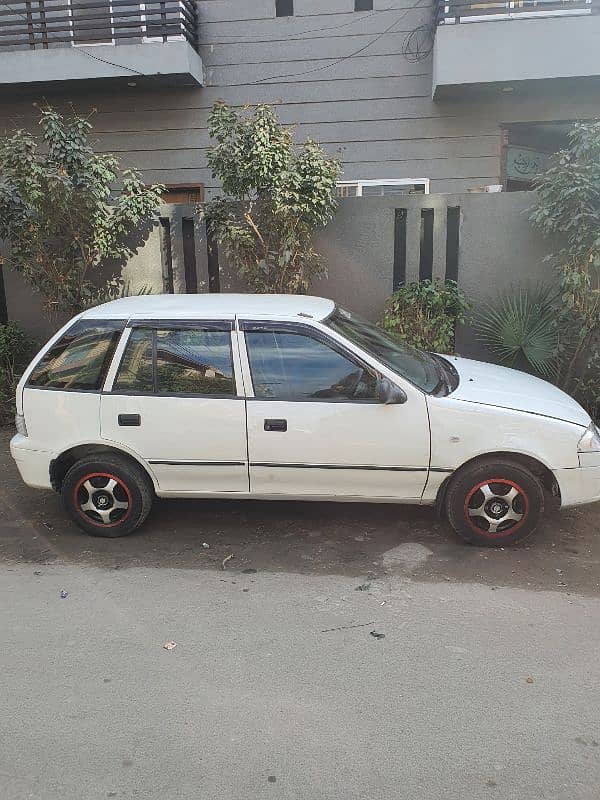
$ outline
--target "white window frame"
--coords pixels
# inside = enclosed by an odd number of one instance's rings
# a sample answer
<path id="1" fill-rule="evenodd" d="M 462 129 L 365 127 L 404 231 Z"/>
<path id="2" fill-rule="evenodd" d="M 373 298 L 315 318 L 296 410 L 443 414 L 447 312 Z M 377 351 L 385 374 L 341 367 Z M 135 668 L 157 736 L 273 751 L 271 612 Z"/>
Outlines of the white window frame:
<path id="1" fill-rule="evenodd" d="M 337 187 L 356 187 L 356 197 L 363 197 L 363 187 L 368 186 L 379 186 L 383 185 L 388 186 L 403 186 L 424 185 L 424 194 L 430 194 L 430 178 L 418 178 L 386 179 L 382 179 L 357 180 L 341 181 L 337 182 Z"/>

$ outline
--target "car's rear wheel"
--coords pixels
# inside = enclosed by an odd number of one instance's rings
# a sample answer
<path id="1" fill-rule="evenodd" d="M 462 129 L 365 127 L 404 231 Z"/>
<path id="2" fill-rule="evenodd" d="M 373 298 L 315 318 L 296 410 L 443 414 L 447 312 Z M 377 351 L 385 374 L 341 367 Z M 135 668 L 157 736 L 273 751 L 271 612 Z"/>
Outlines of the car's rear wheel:
<path id="1" fill-rule="evenodd" d="M 510 461 L 482 460 L 460 471 L 451 481 L 446 497 L 446 509 L 448 518 L 455 531 L 468 542 L 482 546 L 509 546 L 529 536 L 536 529 L 543 506 L 543 489 L 536 476 L 520 464 Z"/>
<path id="2" fill-rule="evenodd" d="M 78 526 L 88 534 L 103 537 L 118 537 L 130 534 L 144 522 L 152 507 L 153 491 L 151 483 L 145 472 L 129 459 L 116 455 L 98 455 L 82 458 L 70 468 L 64 479 L 61 492 L 65 508 Z"/>

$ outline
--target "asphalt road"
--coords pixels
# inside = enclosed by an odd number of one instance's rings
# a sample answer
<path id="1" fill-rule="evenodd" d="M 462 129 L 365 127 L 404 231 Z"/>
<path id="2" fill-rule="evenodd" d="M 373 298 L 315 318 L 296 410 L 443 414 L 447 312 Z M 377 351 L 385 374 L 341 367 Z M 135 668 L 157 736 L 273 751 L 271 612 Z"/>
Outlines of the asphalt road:
<path id="1" fill-rule="evenodd" d="M 84 537 L 64 516 L 57 497 L 22 487 L 6 454 L 6 434 L 0 443 L 0 697 L 0 799 L 8 800 L 88 800 L 111 797 L 151 800 L 361 800 L 497 798 L 571 800 L 600 798 L 600 640 L 599 509 L 589 508 L 558 514 L 550 509 L 537 536 L 514 550 L 479 550 L 464 545 L 428 511 L 390 506 L 284 503 L 161 503 L 140 533 L 120 541 Z M 178 644 L 171 652 L 162 648 L 171 639 Z"/>

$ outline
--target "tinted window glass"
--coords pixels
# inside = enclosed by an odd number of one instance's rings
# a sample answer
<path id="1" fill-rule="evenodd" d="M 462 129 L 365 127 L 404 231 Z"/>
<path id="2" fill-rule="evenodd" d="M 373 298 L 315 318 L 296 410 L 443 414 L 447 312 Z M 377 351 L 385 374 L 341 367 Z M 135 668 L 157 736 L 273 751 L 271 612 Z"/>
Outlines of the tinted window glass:
<path id="1" fill-rule="evenodd" d="M 344 309 L 338 307 L 325 323 L 330 327 L 393 370 L 426 392 L 436 392 L 440 386 L 441 378 L 433 356 L 396 339 L 375 325 L 360 318 Z"/>
<path id="2" fill-rule="evenodd" d="M 234 395 L 234 385 L 230 335 L 229 331 L 207 330 L 158 330 L 136 329 L 131 333 L 114 386 L 114 390 L 166 394 Z M 153 375 L 153 337 L 156 337 L 156 369 Z M 158 384 L 155 388 L 154 378 Z"/>
<path id="3" fill-rule="evenodd" d="M 112 390 L 138 392 L 153 392 L 152 340 L 153 331 L 148 329 L 135 329 L 131 332 Z"/>
<path id="4" fill-rule="evenodd" d="M 285 332 L 249 332 L 246 337 L 255 395 L 263 398 L 328 400 L 375 399 L 375 376 L 322 342 L 305 335 Z"/>
<path id="5" fill-rule="evenodd" d="M 156 334 L 158 394 L 189 393 L 203 395 L 234 395 L 234 387 L 230 333 L 226 331 L 204 330 L 158 330 Z"/>
<path id="6" fill-rule="evenodd" d="M 81 320 L 72 326 L 38 363 L 28 379 L 28 385 L 32 386 L 73 390 L 99 390 L 102 385 L 117 343 L 124 326 L 124 322 L 116 321 L 101 321 Z"/>

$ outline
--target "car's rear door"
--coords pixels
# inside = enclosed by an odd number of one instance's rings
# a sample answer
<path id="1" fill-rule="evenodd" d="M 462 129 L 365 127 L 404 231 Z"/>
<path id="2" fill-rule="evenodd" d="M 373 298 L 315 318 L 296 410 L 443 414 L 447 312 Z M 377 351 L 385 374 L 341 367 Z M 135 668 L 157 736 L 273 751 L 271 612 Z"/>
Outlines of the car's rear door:
<path id="1" fill-rule="evenodd" d="M 376 371 L 314 326 L 293 323 L 252 320 L 240 320 L 241 350 L 248 396 L 247 402 L 250 484 L 252 493 L 262 495 L 383 498 L 419 502 L 427 479 L 430 447 L 428 416 L 424 395 L 413 387 L 407 386 L 408 401 L 402 405 L 383 405 L 375 397 Z"/>
<path id="2" fill-rule="evenodd" d="M 162 492 L 204 494 L 248 492 L 248 480 L 245 403 L 237 353 L 237 337 L 232 337 L 232 320 L 195 319 L 191 320 L 131 321 L 116 355 L 119 364 L 111 369 L 101 403 L 101 431 L 103 439 L 124 445 L 143 458 L 152 468 Z"/>

